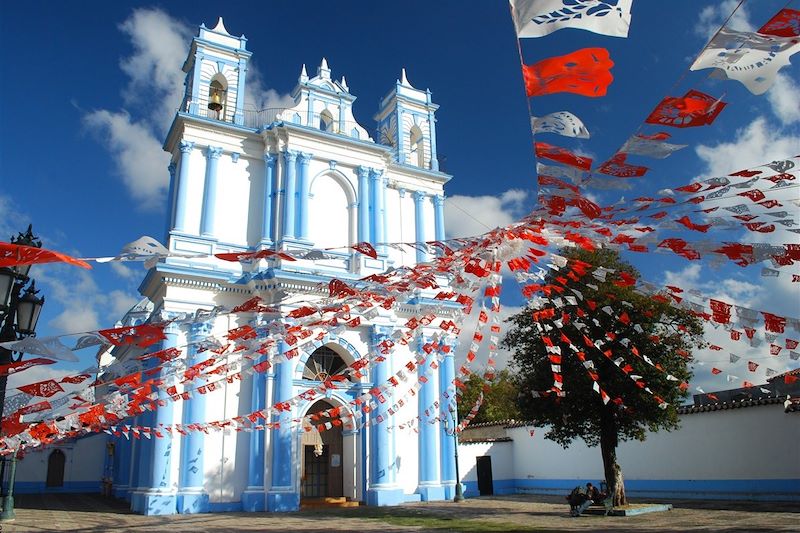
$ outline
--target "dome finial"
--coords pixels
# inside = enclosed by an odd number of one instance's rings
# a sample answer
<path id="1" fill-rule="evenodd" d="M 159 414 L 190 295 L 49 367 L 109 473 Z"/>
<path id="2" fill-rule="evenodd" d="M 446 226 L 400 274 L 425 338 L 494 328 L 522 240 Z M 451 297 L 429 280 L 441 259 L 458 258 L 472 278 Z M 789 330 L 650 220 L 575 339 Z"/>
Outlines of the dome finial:
<path id="1" fill-rule="evenodd" d="M 305 63 L 304 65 L 303 63 L 299 78 L 299 82 L 305 82 L 309 80 L 308 76 Z"/>
<path id="2" fill-rule="evenodd" d="M 344 90 L 349 90 L 349 88 L 346 81 L 345 77 L 343 74 L 340 84 Z"/>
<path id="3" fill-rule="evenodd" d="M 324 79 L 330 79 L 330 75 L 331 71 L 328 65 L 327 59 L 323 57 L 317 73 L 318 76 Z"/>
<path id="4" fill-rule="evenodd" d="M 411 85 L 407 77 L 406 70 L 404 67 L 401 70 L 401 77 L 400 82 L 402 85 L 411 86 Z"/>
<path id="5" fill-rule="evenodd" d="M 210 31 L 212 31 L 225 34 L 230 35 L 224 25 L 223 18 L 220 16 L 218 19 L 216 26 Z"/>

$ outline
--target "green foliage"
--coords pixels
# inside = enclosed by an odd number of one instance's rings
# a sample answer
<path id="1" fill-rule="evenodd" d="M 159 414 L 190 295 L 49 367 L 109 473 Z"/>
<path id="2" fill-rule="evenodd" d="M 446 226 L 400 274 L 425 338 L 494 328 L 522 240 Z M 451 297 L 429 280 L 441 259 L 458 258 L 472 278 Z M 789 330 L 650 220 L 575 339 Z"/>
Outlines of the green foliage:
<path id="1" fill-rule="evenodd" d="M 579 282 L 568 279 L 564 295 L 575 295 L 568 289 L 573 288 L 583 293 L 584 301 L 578 303 L 588 316 L 578 319 L 575 307 L 563 307 L 571 316 L 562 327 L 544 332 L 562 352 L 563 397 L 534 398 L 530 391 L 545 391 L 553 387 L 553 375 L 541 334 L 534 325 L 531 308 L 511 317 L 512 324 L 502 344 L 512 350 L 522 416 L 538 425 L 550 425 L 546 437 L 566 447 L 578 436 L 592 447 L 600 443 L 601 427 L 613 435 L 612 448 L 616 440 L 645 439 L 646 431 L 671 430 L 678 427 L 677 408 L 688 393 L 678 386 L 691 378 L 688 361 L 679 351 L 691 352 L 693 347 L 701 345 L 702 323 L 690 313 L 636 292 L 630 287 L 620 287 L 612 283 L 617 274 L 609 274 L 606 282 L 599 281 L 590 275 L 599 266 L 626 272 L 637 279 L 639 273 L 611 250 L 604 249 L 591 252 L 581 249 L 562 252 L 564 256 L 592 264 Z M 593 383 L 583 364 L 560 336 L 562 331 L 585 354 L 586 360 L 592 362 L 599 376 L 600 385 L 612 399 L 621 399 L 623 406 L 610 402 L 606 405 L 592 388 Z M 621 357 L 631 366 L 630 374 L 641 376 L 653 395 L 640 387 L 612 361 Z M 625 311 L 632 321 L 627 326 L 600 309 L 610 305 L 617 317 Z M 550 274 L 545 283 L 562 286 L 554 277 L 565 277 L 569 266 L 559 272 Z M 586 347 L 583 333 L 593 341 L 601 339 L 607 343 L 600 349 Z M 668 409 L 660 409 L 655 394 L 669 404 Z M 663 371 L 654 368 L 645 361 L 644 356 L 661 366 Z M 576 318 L 588 326 L 581 331 L 572 320 Z M 587 300 L 597 303 L 594 312 L 588 308 Z M 627 348 L 621 341 L 624 337 L 632 341 Z M 638 348 L 639 356 L 632 354 L 630 346 Z M 601 352 L 611 349 L 612 354 L 609 359 Z M 617 335 L 613 341 L 608 338 L 607 332 Z M 668 373 L 680 381 L 668 381 Z M 634 329 L 635 324 L 641 325 L 641 332 Z"/>
<path id="2" fill-rule="evenodd" d="M 498 373 L 494 382 L 488 384 L 488 390 L 484 395 L 483 403 L 472 423 L 498 421 L 512 419 L 520 420 L 520 412 L 518 406 L 518 391 L 512 375 L 508 370 L 503 370 Z M 466 382 L 458 403 L 458 412 L 460 420 L 467 416 L 477 400 L 480 393 L 487 381 L 477 374 L 472 374 Z"/>

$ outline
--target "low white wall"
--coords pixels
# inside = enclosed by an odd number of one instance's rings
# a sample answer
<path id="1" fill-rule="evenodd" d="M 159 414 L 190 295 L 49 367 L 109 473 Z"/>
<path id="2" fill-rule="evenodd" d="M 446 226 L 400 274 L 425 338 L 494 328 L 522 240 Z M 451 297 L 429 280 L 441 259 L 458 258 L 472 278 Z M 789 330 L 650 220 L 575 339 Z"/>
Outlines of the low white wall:
<path id="1" fill-rule="evenodd" d="M 645 441 L 620 442 L 617 453 L 629 496 L 656 496 L 678 498 L 800 500 L 800 416 L 784 413 L 782 406 L 778 404 L 681 415 L 681 429 L 671 432 L 650 433 Z M 463 480 L 474 481 L 475 456 L 492 454 L 495 485 L 513 485 L 516 492 L 565 494 L 576 485 L 591 481 L 596 483 L 604 479 L 600 447 L 590 448 L 579 438 L 567 449 L 544 438 L 546 428 L 519 427 L 506 430 L 514 445 L 504 447 L 510 457 L 503 458 L 496 445 L 461 445 Z M 514 472 L 508 473 L 505 465 L 509 465 Z"/>
<path id="2" fill-rule="evenodd" d="M 51 446 L 27 453 L 23 459 L 17 462 L 15 491 L 19 493 L 60 492 L 100 492 L 106 450 L 107 434 L 101 433 L 92 435 L 57 446 Z M 49 456 L 56 449 L 61 450 L 65 455 L 64 482 L 63 487 L 46 487 L 48 460 Z"/>

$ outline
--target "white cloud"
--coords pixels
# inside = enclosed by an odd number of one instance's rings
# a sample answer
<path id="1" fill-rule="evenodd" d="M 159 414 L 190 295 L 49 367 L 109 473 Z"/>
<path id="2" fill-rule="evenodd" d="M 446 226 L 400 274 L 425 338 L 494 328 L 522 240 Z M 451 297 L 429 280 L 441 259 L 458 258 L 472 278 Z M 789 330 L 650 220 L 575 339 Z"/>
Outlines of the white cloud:
<path id="1" fill-rule="evenodd" d="M 46 296 L 45 310 L 50 309 L 53 304 L 57 304 L 62 311 L 48 321 L 48 325 L 61 334 L 77 333 L 111 327 L 139 300 L 133 295 L 120 289 L 106 293 L 98 286 L 91 272 L 66 265 L 48 265 L 36 272 L 37 287 L 45 289 L 41 292 Z"/>
<path id="2" fill-rule="evenodd" d="M 694 27 L 694 33 L 708 40 L 713 36 L 723 23 L 734 10 L 739 2 L 738 0 L 724 0 L 724 1 L 705 7 L 700 13 Z M 730 21 L 726 24 L 729 28 L 740 31 L 753 31 L 753 26 L 749 18 L 749 13 L 744 3 L 734 14 Z"/>
<path id="3" fill-rule="evenodd" d="M 123 262 L 117 261 L 113 261 L 109 263 L 112 270 L 116 275 L 123 279 L 128 280 L 137 279 L 141 276 L 136 273 L 133 269 L 127 266 Z"/>
<path id="4" fill-rule="evenodd" d="M 150 118 L 153 124 L 159 126 L 162 133 L 166 131 L 182 98 L 185 75 L 182 71 L 182 66 L 188 53 L 192 32 L 189 26 L 172 18 L 160 9 L 144 8 L 134 10 L 130 17 L 118 27 L 129 38 L 134 50 L 133 54 L 120 60 L 120 67 L 129 78 L 128 84 L 123 93 L 126 105 L 144 109 L 150 112 Z"/>
<path id="5" fill-rule="evenodd" d="M 787 125 L 800 122 L 800 100 L 798 97 L 798 82 L 785 73 L 779 73 L 776 78 L 774 83 L 767 93 L 767 97 L 774 115 L 780 120 L 782 124 Z"/>
<path id="6" fill-rule="evenodd" d="M 455 195 L 446 198 L 445 207 L 445 231 L 448 237 L 465 237 L 483 234 L 492 229 L 510 224 L 524 214 L 524 202 L 527 198 L 528 193 L 524 190 L 513 189 L 503 192 L 499 197 L 493 196 L 475 196 Z"/>
<path id="7" fill-rule="evenodd" d="M 29 216 L 25 213 L 20 212 L 16 207 L 12 198 L 4 194 L 0 193 L 0 241 L 6 241 L 12 237 L 16 237 L 20 231 L 24 232 L 31 220 Z"/>
<path id="8" fill-rule="evenodd" d="M 120 67 L 128 78 L 127 85 L 121 90 L 126 108 L 120 111 L 96 110 L 84 115 L 84 124 L 96 132 L 111 154 L 124 184 L 140 208 L 147 210 L 164 210 L 169 177 L 167 169 L 170 155 L 162 151 L 162 140 L 183 98 L 185 74 L 182 70 L 195 29 L 156 8 L 142 8 L 134 10 L 130 17 L 118 27 L 130 40 L 133 52 L 120 60 Z M 248 68 L 245 102 L 246 107 L 256 109 L 293 106 L 293 99 L 264 86 L 261 75 L 255 65 L 251 64 Z"/>
<path id="9" fill-rule="evenodd" d="M 151 210 L 163 209 L 169 182 L 169 174 L 167 168 L 170 156 L 164 151 L 149 127 L 144 122 L 134 122 L 127 112 L 112 112 L 105 110 L 98 110 L 84 115 L 84 123 L 89 127 L 101 133 L 105 145 L 111 153 L 123 181 L 134 200 L 136 200 L 141 208 Z"/>
<path id="10" fill-rule="evenodd" d="M 783 159 L 796 155 L 800 144 L 800 135 L 782 130 L 769 123 L 765 117 L 759 116 L 745 127 L 736 131 L 734 139 L 729 142 L 722 142 L 715 145 L 700 145 L 695 148 L 696 153 L 706 165 L 706 175 L 725 175 L 743 169 L 764 164 L 774 160 Z"/>

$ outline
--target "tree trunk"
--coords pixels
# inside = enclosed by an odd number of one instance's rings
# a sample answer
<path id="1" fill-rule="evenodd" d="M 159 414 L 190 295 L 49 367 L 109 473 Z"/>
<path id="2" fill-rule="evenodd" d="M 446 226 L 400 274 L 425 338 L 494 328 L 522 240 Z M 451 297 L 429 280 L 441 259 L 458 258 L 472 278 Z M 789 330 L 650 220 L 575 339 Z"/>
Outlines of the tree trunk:
<path id="1" fill-rule="evenodd" d="M 613 504 L 616 506 L 627 504 L 622 471 L 617 463 L 616 456 L 616 449 L 618 442 L 617 430 L 616 423 L 614 419 L 613 406 L 607 405 L 602 410 L 600 424 L 600 443 L 604 469 L 605 478 L 608 488 L 609 495 L 613 497 Z"/>

